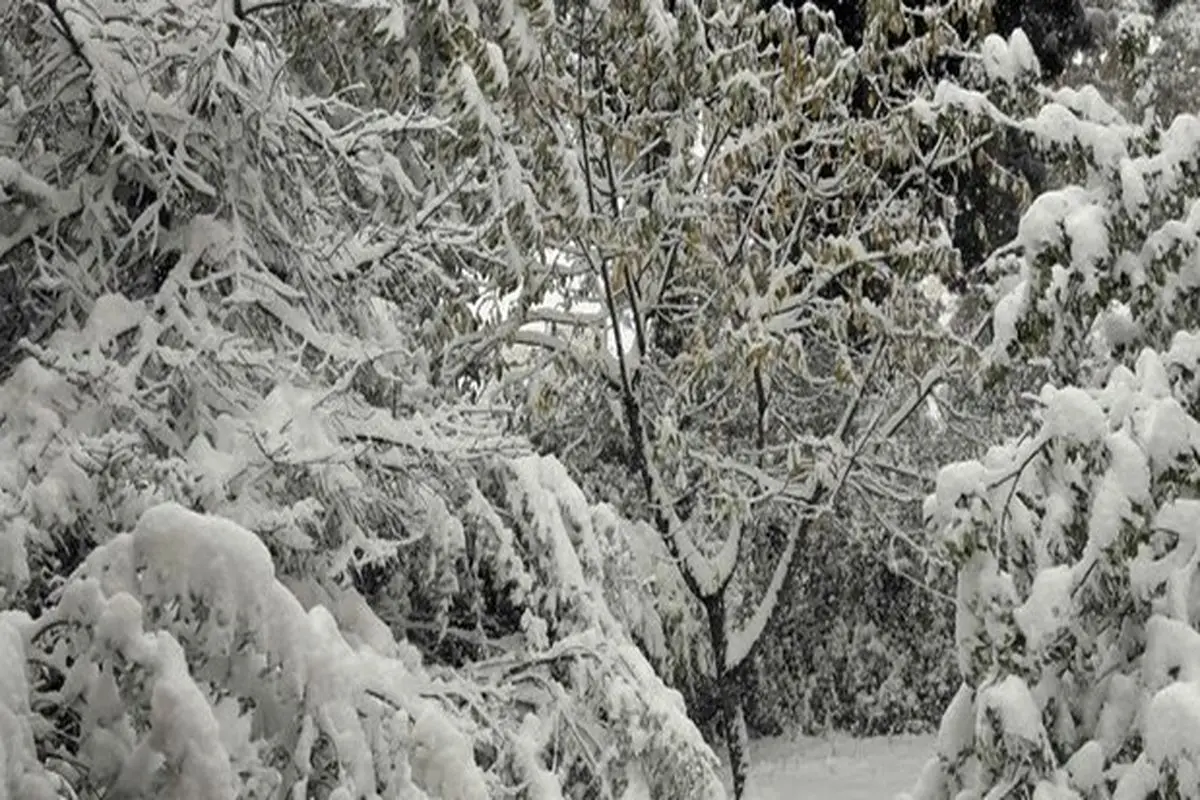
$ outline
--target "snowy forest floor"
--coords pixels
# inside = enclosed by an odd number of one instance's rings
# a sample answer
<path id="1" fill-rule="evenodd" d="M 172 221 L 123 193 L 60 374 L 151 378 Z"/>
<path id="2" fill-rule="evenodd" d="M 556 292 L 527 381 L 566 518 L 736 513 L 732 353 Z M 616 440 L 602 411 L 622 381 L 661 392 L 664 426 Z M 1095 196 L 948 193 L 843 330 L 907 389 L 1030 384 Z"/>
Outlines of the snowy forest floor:
<path id="1" fill-rule="evenodd" d="M 934 749 L 933 736 L 900 736 L 860 739 L 845 737 L 814 738 L 775 737 L 752 742 L 752 769 L 747 794 L 749 800 L 892 800 L 897 794 L 911 790 L 925 762 Z"/>

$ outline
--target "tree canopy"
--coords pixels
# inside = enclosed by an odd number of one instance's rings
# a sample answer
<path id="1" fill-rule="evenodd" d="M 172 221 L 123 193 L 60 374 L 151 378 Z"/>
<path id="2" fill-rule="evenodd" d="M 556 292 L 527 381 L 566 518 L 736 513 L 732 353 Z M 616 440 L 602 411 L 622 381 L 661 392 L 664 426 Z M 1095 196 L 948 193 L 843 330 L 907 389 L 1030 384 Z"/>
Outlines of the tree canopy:
<path id="1" fill-rule="evenodd" d="M 958 573 L 959 690 L 918 796 L 1053 791 L 1139 797 L 1193 780 L 1193 754 L 1175 728 L 1190 717 L 1197 353 L 1194 201 L 1200 127 L 1193 117 L 1163 120 L 1181 92 L 1130 16 L 1114 40 L 1124 62 L 1158 78 L 1158 93 L 1105 102 L 1096 89 L 1049 88 L 1042 43 L 983 0 L 869 4 L 855 38 L 830 10 L 712 1 L 552 3 L 530 0 L 260 2 L 17 0 L 0 9 L 0 637 L 0 797 L 715 798 L 746 790 L 746 690 L 763 664 L 807 643 L 784 614 L 805 590 L 849 577 L 838 542 L 877 552 L 885 541 Z M 978 197 L 1005 194 L 1018 234 L 963 285 L 961 175 L 969 174 Z M 1027 410 L 971 420 L 995 386 L 1023 388 L 1031 375 L 1050 382 Z M 938 463 L 967 459 L 941 472 L 928 508 L 936 546 L 922 539 L 918 507 Z M 1011 143 L 1041 159 L 1046 186 L 997 154 Z M 1029 433 L 976 458 L 973 446 L 1014 423 Z M 846 614 L 843 639 L 891 640 Z M 732 781 L 712 747 L 725 742 Z"/>

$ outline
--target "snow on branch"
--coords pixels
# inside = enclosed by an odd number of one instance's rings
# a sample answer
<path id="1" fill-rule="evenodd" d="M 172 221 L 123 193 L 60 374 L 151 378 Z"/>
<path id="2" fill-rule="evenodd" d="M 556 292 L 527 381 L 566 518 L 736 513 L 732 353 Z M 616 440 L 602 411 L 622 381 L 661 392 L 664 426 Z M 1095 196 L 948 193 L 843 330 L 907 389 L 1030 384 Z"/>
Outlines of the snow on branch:
<path id="1" fill-rule="evenodd" d="M 413 779 L 428 791 L 444 796 L 486 798 L 485 779 L 471 761 L 469 747 L 448 722 L 433 722 L 434 706 L 422 698 L 429 680 L 398 662 L 369 651 L 355 651 L 346 642 L 329 612 L 319 606 L 306 613 L 294 596 L 275 579 L 271 556 L 257 536 L 228 521 L 200 515 L 170 503 L 147 510 L 131 534 L 122 535 L 91 553 L 82 571 L 66 587 L 55 619 L 94 627 L 92 657 L 104 662 L 110 649 L 149 670 L 152 695 L 148 730 L 121 771 L 116 783 L 130 791 L 145 791 L 169 773 L 180 796 L 239 797 L 206 682 L 239 687 L 258 709 L 252 715 L 265 736 L 291 751 L 299 769 L 298 786 L 311 779 L 312 734 L 328 736 L 349 787 L 372 793 L 379 781 L 404 783 L 394 761 L 408 751 L 430 753 L 425 762 L 413 758 Z M 368 691 L 391 698 L 415 723 L 412 733 L 388 746 L 385 741 L 400 734 L 371 710 Z M 64 671 L 90 697 L 105 673 L 89 673 L 92 661 L 86 657 Z M 268 670 L 263 683 L 245 682 L 264 667 Z M 290 734 L 294 720 L 312 733 Z M 143 625 L 163 625 L 160 631 L 143 633 Z"/>

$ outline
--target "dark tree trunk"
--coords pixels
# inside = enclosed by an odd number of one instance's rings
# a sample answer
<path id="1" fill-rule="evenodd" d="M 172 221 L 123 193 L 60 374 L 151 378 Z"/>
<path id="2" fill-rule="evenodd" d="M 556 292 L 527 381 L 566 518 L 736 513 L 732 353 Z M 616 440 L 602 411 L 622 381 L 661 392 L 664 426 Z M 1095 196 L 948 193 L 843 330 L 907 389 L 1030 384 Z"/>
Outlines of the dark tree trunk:
<path id="1" fill-rule="evenodd" d="M 728 647 L 728 635 L 724 591 L 714 596 L 705 598 L 703 602 L 708 620 L 714 663 L 715 688 L 722 715 L 722 724 L 732 776 L 735 800 L 741 800 L 744 796 L 750 764 L 748 748 L 748 735 L 739 684 L 735 670 L 726 670 L 725 665 Z"/>

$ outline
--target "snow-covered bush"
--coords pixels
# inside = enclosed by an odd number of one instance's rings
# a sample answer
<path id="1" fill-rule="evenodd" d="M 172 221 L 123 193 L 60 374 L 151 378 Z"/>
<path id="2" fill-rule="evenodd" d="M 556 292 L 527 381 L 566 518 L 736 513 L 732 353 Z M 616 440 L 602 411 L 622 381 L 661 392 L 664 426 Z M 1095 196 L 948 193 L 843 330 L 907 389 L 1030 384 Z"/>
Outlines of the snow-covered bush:
<path id="1" fill-rule="evenodd" d="M 1183 115 L 1162 130 L 1128 124 L 1092 92 L 1059 90 L 1036 117 L 1011 123 L 1064 156 L 1080 182 L 1039 196 L 1023 218 L 1017 243 L 994 259 L 1000 281 L 989 357 L 999 367 L 1014 361 L 1035 364 L 1049 382 L 1032 396 L 1026 435 L 989 449 L 983 458 L 943 468 L 926 509 L 942 550 L 958 567 L 956 638 L 963 685 L 943 717 L 937 748 L 914 793 L 917 798 L 992 797 L 1091 798 L 1195 797 L 1200 771 L 1197 725 L 1200 657 L 1196 595 L 1200 526 L 1200 358 L 1199 335 L 1200 119 Z M 976 109 L 998 114 L 983 101 Z"/>
<path id="2" fill-rule="evenodd" d="M 333 458 L 347 447 L 330 429 L 356 440 L 355 426 L 369 423 L 376 437 L 407 431 L 406 445 L 421 453 L 420 428 L 390 416 L 356 417 L 351 407 L 326 398 L 329 409 L 274 404 L 276 442 L 261 417 L 225 422 L 229 438 L 187 458 L 157 458 L 137 432 L 121 432 L 121 469 L 95 455 L 109 453 L 113 429 L 90 427 L 108 411 L 85 386 L 71 386 L 61 373 L 29 358 L 0 389 L 8 412 L 0 432 L 9 460 L 1 489 L 6 549 L 3 578 L 6 606 L 19 600 L 36 614 L 6 617 L 15 669 L 5 701 L 13 731 L 12 781 L 51 780 L 20 760 L 34 744 L 43 763 L 78 791 L 104 789 L 140 796 L 253 797 L 300 785 L 320 797 L 336 789 L 354 796 L 403 796 L 415 786 L 434 797 L 487 797 L 499 786 L 535 779 L 543 786 L 591 786 L 604 797 L 630 783 L 688 788 L 698 796 L 721 796 L 714 758 L 686 716 L 681 697 L 665 688 L 626 631 L 632 631 L 651 652 L 662 647 L 663 627 L 644 588 L 630 578 L 636 564 L 645 534 L 604 506 L 591 506 L 557 461 L 531 456 L 509 458 L 494 450 L 461 467 L 453 491 L 470 498 L 453 514 L 441 494 L 396 494 L 397 530 L 346 521 L 356 532 L 342 541 L 324 525 L 346 505 L 366 505 L 380 487 L 365 458 Z M 299 459 L 322 442 L 331 451 L 306 463 L 343 466 L 336 481 L 317 486 L 315 519 L 296 518 L 287 505 L 229 477 L 255 471 L 261 486 L 288 480 L 288 464 L 266 461 L 261 452 L 289 453 Z M 396 635 L 421 622 L 416 608 L 396 608 L 396 597 L 416 598 L 442 636 L 471 635 L 478 646 L 452 669 L 423 665 L 420 651 Z M 356 588 L 372 561 L 386 566 L 392 591 L 376 593 L 377 615 Z M 61 550 L 67 543 L 84 560 L 64 582 Z M 424 481 L 451 481 L 435 469 L 436 453 L 424 451 Z M 222 509 L 258 531 L 186 507 Z M 377 461 L 403 467 L 405 457 L 384 450 Z M 259 453 L 237 448 L 252 438 L 266 445 Z M 504 607 L 479 608 L 484 597 Z"/>

